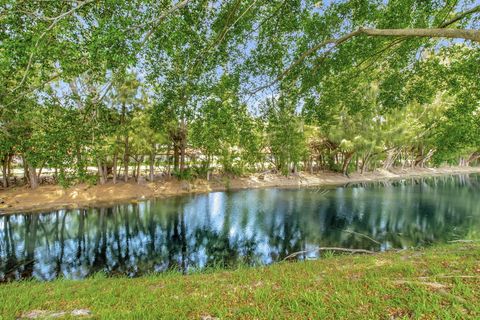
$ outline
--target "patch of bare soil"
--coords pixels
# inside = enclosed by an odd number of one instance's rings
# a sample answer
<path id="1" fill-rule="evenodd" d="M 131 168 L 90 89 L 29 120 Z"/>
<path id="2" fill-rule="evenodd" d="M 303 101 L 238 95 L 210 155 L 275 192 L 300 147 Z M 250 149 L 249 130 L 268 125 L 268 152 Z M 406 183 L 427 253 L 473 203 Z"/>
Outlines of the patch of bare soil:
<path id="1" fill-rule="evenodd" d="M 209 181 L 203 180 L 196 180 L 191 182 L 172 180 L 138 184 L 133 182 L 129 183 L 120 182 L 116 184 L 110 183 L 95 186 L 79 185 L 66 189 L 56 185 L 41 186 L 34 190 L 27 187 L 18 187 L 0 191 L 0 214 L 6 214 L 18 212 L 35 212 L 64 208 L 74 208 L 116 204 L 114 203 L 136 201 L 157 197 L 166 197 L 194 193 L 204 193 L 212 191 L 220 191 L 253 188 L 288 187 L 305 187 L 335 185 L 357 182 L 364 182 L 450 174 L 456 174 L 480 172 L 480 167 L 445 167 L 441 168 L 402 169 L 380 170 L 363 174 L 355 173 L 348 177 L 332 172 L 324 172 L 316 174 L 301 173 L 287 177 L 276 174 L 254 174 L 250 176 L 232 179 L 224 177 L 215 177 Z"/>
<path id="2" fill-rule="evenodd" d="M 64 311 L 55 312 L 43 310 L 33 310 L 29 312 L 23 314 L 17 319 L 48 319 L 63 318 L 68 316 L 73 317 L 90 317 L 92 314 L 90 310 L 84 309 L 76 309 L 70 312 Z"/>

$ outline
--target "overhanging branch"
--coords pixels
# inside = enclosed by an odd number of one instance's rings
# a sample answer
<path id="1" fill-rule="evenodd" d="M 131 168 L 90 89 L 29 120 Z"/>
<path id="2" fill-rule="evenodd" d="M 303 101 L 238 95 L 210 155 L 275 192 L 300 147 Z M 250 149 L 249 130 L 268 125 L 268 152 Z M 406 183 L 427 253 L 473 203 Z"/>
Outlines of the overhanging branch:
<path id="1" fill-rule="evenodd" d="M 383 37 L 387 36 L 404 37 L 408 38 L 413 37 L 444 38 L 469 40 L 475 42 L 480 42 L 480 31 L 473 29 L 447 29 L 445 28 L 459 21 L 467 16 L 480 11 L 480 5 L 457 15 L 453 18 L 443 23 L 437 28 L 423 28 L 401 29 L 388 29 L 360 28 L 339 38 L 330 38 L 316 45 L 304 52 L 278 76 L 271 82 L 255 89 L 251 94 L 257 93 L 273 85 L 282 80 L 297 66 L 302 63 L 305 59 L 319 50 L 328 46 L 333 45 L 328 49 L 327 53 L 343 43 L 355 37 L 363 35 L 373 37 Z"/>
<path id="2" fill-rule="evenodd" d="M 146 35 L 142 43 L 142 46 L 146 43 L 155 30 L 158 26 L 166 17 L 180 9 L 186 6 L 191 0 L 184 0 L 180 2 L 179 2 L 173 6 L 167 11 L 158 17 L 156 22 Z"/>

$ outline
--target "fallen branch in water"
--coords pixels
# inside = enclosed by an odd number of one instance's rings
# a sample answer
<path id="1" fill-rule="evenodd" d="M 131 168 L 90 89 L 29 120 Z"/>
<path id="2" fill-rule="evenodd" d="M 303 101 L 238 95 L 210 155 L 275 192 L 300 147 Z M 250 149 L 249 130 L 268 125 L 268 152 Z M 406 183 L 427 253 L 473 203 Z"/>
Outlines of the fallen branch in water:
<path id="1" fill-rule="evenodd" d="M 319 251 L 330 251 L 347 252 L 353 254 L 372 254 L 376 253 L 373 251 L 362 249 L 352 249 L 337 247 L 319 247 L 313 249 L 295 252 L 289 255 L 282 260 L 284 261 L 290 259 L 299 255 L 302 254 Z"/>
<path id="2" fill-rule="evenodd" d="M 480 242 L 480 239 L 473 240 L 459 239 L 461 240 L 456 240 L 448 241 L 448 243 L 467 243 Z"/>
<path id="3" fill-rule="evenodd" d="M 364 234 L 349 230 L 341 230 L 344 232 L 358 235 L 365 238 L 370 240 L 375 243 L 379 245 L 380 245 L 382 244 L 378 241 Z"/>

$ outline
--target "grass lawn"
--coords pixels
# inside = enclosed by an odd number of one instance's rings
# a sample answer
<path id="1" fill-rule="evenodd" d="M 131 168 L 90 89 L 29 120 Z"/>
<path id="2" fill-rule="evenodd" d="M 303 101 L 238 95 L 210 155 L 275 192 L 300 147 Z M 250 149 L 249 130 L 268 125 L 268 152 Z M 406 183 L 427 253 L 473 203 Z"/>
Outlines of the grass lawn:
<path id="1" fill-rule="evenodd" d="M 480 319 L 480 243 L 458 243 L 396 253 L 391 252 L 374 255 L 353 255 L 331 256 L 316 261 L 279 263 L 268 267 L 244 268 L 228 271 L 220 270 L 183 276 L 175 273 L 147 276 L 135 279 L 96 277 L 81 281 L 61 280 L 44 283 L 33 281 L 25 281 L 0 285 L 0 318 L 5 319 L 15 319 L 33 310 L 66 312 L 66 318 L 76 318 L 69 313 L 76 309 L 88 309 L 92 315 L 83 318 L 103 319 L 309 319 Z"/>

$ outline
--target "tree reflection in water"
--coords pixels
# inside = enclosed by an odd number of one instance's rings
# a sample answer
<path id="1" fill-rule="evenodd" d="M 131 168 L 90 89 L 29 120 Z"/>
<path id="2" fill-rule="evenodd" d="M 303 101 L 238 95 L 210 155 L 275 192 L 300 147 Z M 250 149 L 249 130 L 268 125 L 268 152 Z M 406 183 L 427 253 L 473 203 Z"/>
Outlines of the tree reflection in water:
<path id="1" fill-rule="evenodd" d="M 358 184 L 343 188 L 331 188 L 326 194 L 313 189 L 276 189 L 248 190 L 228 193 L 222 192 L 120 205 L 110 208 L 62 210 L 41 214 L 20 214 L 0 217 L 0 281 L 34 277 L 45 281 L 58 277 L 83 278 L 101 271 L 110 274 L 126 274 L 131 276 L 174 269 L 182 272 L 209 267 L 231 267 L 241 263 L 252 265 L 273 263 L 294 252 L 320 246 L 335 246 L 381 250 L 440 242 L 456 238 L 477 237 L 480 230 L 480 203 L 477 195 L 480 188 L 480 175 L 444 177 Z M 359 234 L 376 238 L 380 245 Z M 314 253 L 299 258 L 318 256 Z"/>

